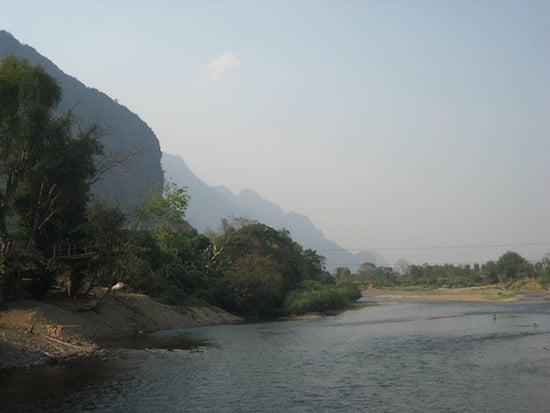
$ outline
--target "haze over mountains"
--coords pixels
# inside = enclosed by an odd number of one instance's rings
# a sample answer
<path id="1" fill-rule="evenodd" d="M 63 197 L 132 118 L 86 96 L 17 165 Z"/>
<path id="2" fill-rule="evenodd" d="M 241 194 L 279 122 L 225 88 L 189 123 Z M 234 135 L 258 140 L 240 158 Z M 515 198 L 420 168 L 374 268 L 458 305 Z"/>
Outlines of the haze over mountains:
<path id="1" fill-rule="evenodd" d="M 78 80 L 64 73 L 52 62 L 31 47 L 22 44 L 8 32 L 0 30 L 0 59 L 9 54 L 28 59 L 31 63 L 40 65 L 58 81 L 63 91 L 63 98 L 59 108 L 60 113 L 71 109 L 84 126 L 96 123 L 105 129 L 102 139 L 106 153 L 135 153 L 133 157 L 121 167 L 110 171 L 93 188 L 94 196 L 127 210 L 145 193 L 147 185 L 152 182 L 162 182 L 165 177 L 172 180 L 179 185 L 187 187 L 191 200 L 186 218 L 197 230 L 216 229 L 224 217 L 248 217 L 278 229 L 287 228 L 294 239 L 306 248 L 311 248 L 327 258 L 326 264 L 330 270 L 342 265 L 355 270 L 362 262 L 370 262 L 379 265 L 386 265 L 386 261 L 378 255 L 364 251 L 357 254 L 350 253 L 333 241 L 326 239 L 323 233 L 305 216 L 292 211 L 286 213 L 277 205 L 263 198 L 255 191 L 247 188 L 236 195 L 223 186 L 209 187 L 187 167 L 182 157 L 161 153 L 159 141 L 147 124 L 136 114 L 98 90 L 87 87 Z"/>
<path id="2" fill-rule="evenodd" d="M 285 228 L 289 230 L 293 238 L 303 246 L 317 251 L 327 259 L 327 267 L 332 270 L 336 267 L 343 266 L 355 269 L 362 263 L 369 262 L 379 265 L 387 265 L 386 261 L 378 255 L 370 252 L 364 251 L 354 254 L 344 249 L 335 242 L 327 239 L 321 230 L 316 227 L 308 217 L 293 211 L 286 213 L 277 205 L 265 199 L 252 189 L 244 189 L 237 195 L 232 193 L 228 188 L 221 186 L 210 187 L 194 174 L 187 166 L 182 157 L 163 153 L 162 163 L 166 178 L 172 180 L 179 185 L 187 187 L 191 200 L 186 216 L 187 220 L 200 231 L 204 231 L 209 228 L 216 229 L 220 224 L 221 217 L 245 217 L 259 221 L 275 228 Z"/>

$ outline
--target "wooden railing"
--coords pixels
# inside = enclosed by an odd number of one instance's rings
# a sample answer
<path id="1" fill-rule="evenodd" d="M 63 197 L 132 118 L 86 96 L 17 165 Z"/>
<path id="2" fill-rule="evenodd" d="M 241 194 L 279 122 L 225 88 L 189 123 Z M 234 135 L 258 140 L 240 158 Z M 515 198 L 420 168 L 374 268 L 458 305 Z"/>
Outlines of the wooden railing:
<path id="1" fill-rule="evenodd" d="M 125 243 L 120 239 L 116 239 L 108 240 L 102 243 L 97 242 L 84 239 L 79 241 L 67 241 L 54 244 L 53 248 L 50 251 L 48 258 L 58 260 L 85 259 L 101 255 L 110 255 L 114 253 L 117 254 L 125 250 Z"/>
<path id="2" fill-rule="evenodd" d="M 55 259 L 74 259 L 89 258 L 97 254 L 99 249 L 95 243 L 86 241 L 80 241 L 78 242 L 67 242 L 56 244 L 53 247 L 52 253 L 50 258 Z"/>

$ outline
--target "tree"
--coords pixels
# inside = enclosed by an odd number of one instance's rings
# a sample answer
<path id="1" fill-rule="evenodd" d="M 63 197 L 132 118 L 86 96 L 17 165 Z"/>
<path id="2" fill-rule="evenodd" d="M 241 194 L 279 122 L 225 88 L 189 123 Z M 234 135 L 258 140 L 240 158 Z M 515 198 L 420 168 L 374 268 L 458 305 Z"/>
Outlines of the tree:
<path id="1" fill-rule="evenodd" d="M 363 262 L 365 263 L 360 264 L 359 268 L 359 272 L 363 274 L 368 275 L 368 274 L 376 271 L 376 265 L 372 264 L 374 263 L 367 262 Z"/>
<path id="2" fill-rule="evenodd" d="M 93 127 L 71 137 L 72 117 L 68 114 L 62 118 L 51 120 L 49 131 L 45 132 L 48 142 L 44 145 L 41 157 L 29 167 L 14 195 L 12 212 L 15 218 L 19 238 L 25 240 L 28 248 L 46 249 L 51 243 L 68 238 L 80 239 L 83 235 L 83 224 L 86 220 L 86 210 L 89 198 L 90 188 L 89 181 L 95 174 L 94 156 L 101 154 L 101 146 L 97 138 L 97 129 Z"/>
<path id="3" fill-rule="evenodd" d="M 519 278 L 524 277 L 528 275 L 532 269 L 531 266 L 527 260 L 517 253 L 512 251 L 508 251 L 500 257 L 496 263 L 499 275 L 499 279 L 501 282 L 505 282 Z"/>
<path id="4" fill-rule="evenodd" d="M 129 252 L 127 246 L 127 231 L 125 230 L 126 218 L 122 212 L 116 208 L 108 206 L 96 201 L 89 204 L 86 213 L 86 237 L 87 241 L 93 244 L 97 253 L 93 258 L 88 261 L 88 273 L 90 280 L 88 290 L 92 289 L 96 281 L 99 281 L 106 285 L 110 286 L 119 281 L 125 267 L 124 258 Z M 76 293 L 82 280 L 72 276 L 70 293 Z"/>
<path id="5" fill-rule="evenodd" d="M 337 267 L 334 271 L 335 277 L 337 280 L 349 278 L 351 275 L 351 270 L 347 267 Z"/>
<path id="6" fill-rule="evenodd" d="M 497 264 L 491 260 L 482 265 L 480 270 L 481 274 L 482 281 L 487 284 L 493 284 L 497 283 L 499 279 L 498 276 L 499 270 Z"/>
<path id="7" fill-rule="evenodd" d="M 539 282 L 543 287 L 547 289 L 550 284 L 550 253 L 546 253 L 543 257 L 537 264 L 537 270 L 539 273 Z"/>
<path id="8" fill-rule="evenodd" d="M 183 228 L 188 227 L 183 219 L 189 202 L 189 198 L 185 188 L 178 187 L 175 183 L 169 181 L 159 188 L 159 184 L 154 184 L 150 187 L 149 194 L 140 204 L 136 206 L 134 216 L 134 225 L 138 228 L 154 228 L 157 233 L 160 233 Z"/>
<path id="9" fill-rule="evenodd" d="M 38 162 L 43 151 L 48 142 L 47 131 L 51 130 L 52 111 L 61 100 L 61 90 L 53 78 L 46 74 L 42 68 L 30 65 L 28 61 L 21 60 L 13 56 L 6 56 L 0 66 L 0 178 L 2 185 L 0 192 L 0 238 L 4 239 L 8 236 L 7 221 L 14 195 L 29 169 Z"/>
<path id="10" fill-rule="evenodd" d="M 0 269 L 4 278 L 11 278 L 14 266 L 23 264 L 21 259 L 9 256 L 30 256 L 25 266 L 42 265 L 40 253 L 29 255 L 29 251 L 44 250 L 54 241 L 68 236 L 85 222 L 85 210 L 89 192 L 89 180 L 96 175 L 94 157 L 103 151 L 98 139 L 99 134 L 96 126 L 73 135 L 74 120 L 70 113 L 59 117 L 55 116 L 54 111 L 61 98 L 61 90 L 54 78 L 48 75 L 41 67 L 31 65 L 28 61 L 8 55 L 0 65 Z M 26 252 L 13 254 L 13 240 L 18 240 L 18 248 L 26 248 Z"/>
<path id="11" fill-rule="evenodd" d="M 409 271 L 410 263 L 404 259 L 402 258 L 398 258 L 400 259 L 397 259 L 394 265 L 394 270 L 398 275 L 402 276 L 407 275 Z"/>
<path id="12" fill-rule="evenodd" d="M 300 285 L 305 279 L 313 279 L 325 284 L 334 284 L 334 279 L 324 268 L 324 258 L 312 250 L 303 248 L 291 238 L 290 233 L 285 229 L 277 230 L 261 223 L 243 218 L 224 220 L 219 233 L 211 233 L 212 251 L 216 251 L 215 262 L 219 264 L 217 268 L 226 283 L 226 294 L 222 297 L 217 298 L 217 302 L 222 304 L 226 309 L 248 315 L 265 317 L 280 314 L 285 296 Z"/>
<path id="13" fill-rule="evenodd" d="M 270 257 L 256 253 L 251 253 L 235 260 L 228 274 L 228 279 L 231 283 L 235 292 L 235 306 L 234 310 L 245 315 L 255 317 L 263 317 L 272 315 L 274 310 L 281 306 L 284 295 L 283 286 L 284 282 L 283 275 L 277 270 L 277 266 Z"/>
<path id="14" fill-rule="evenodd" d="M 233 260 L 252 254 L 263 256 L 270 258 L 275 270 L 281 273 L 283 277 L 283 289 L 285 293 L 295 287 L 306 278 L 306 266 L 309 262 L 304 256 L 302 247 L 292 240 L 287 230 L 278 231 L 266 225 L 254 221 L 242 220 L 237 220 L 225 230 L 225 236 L 221 239 L 225 255 Z"/>

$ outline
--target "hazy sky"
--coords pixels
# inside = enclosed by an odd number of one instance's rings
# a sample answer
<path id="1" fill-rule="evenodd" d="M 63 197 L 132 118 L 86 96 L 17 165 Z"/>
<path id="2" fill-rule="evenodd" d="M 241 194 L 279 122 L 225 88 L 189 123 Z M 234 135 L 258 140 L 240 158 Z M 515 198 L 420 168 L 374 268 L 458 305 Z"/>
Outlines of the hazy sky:
<path id="1" fill-rule="evenodd" d="M 293 1 L 20 1 L 2 1 L 0 26 L 56 63 L 65 72 L 117 99 L 147 122 L 157 135 L 164 151 L 182 156 L 192 170 L 209 185 L 223 184 L 235 192 L 250 187 L 285 209 L 305 214 L 332 239 L 349 249 L 376 249 L 391 261 L 400 256 L 412 262 L 472 262 L 495 259 L 510 248 L 536 260 L 550 249 L 550 1 L 465 0 Z M 398 248 L 474 246 L 478 248 L 398 249 Z"/>

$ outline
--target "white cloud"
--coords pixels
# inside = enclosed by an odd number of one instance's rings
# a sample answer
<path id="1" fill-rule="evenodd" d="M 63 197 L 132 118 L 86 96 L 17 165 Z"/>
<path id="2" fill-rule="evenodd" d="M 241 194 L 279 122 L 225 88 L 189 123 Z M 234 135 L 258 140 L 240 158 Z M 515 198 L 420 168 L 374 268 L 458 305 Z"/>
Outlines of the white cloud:
<path id="1" fill-rule="evenodd" d="M 232 69 L 236 68 L 240 66 L 240 61 L 238 57 L 234 54 L 230 52 L 226 52 L 214 58 L 207 66 L 206 71 L 206 77 L 212 80 L 216 80 L 220 78 L 224 73 Z"/>

